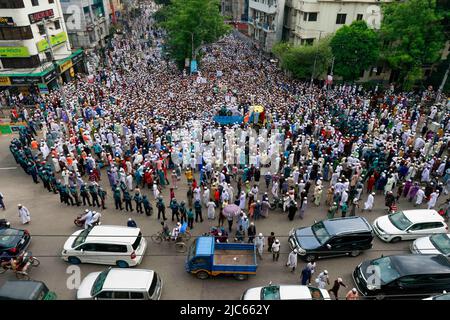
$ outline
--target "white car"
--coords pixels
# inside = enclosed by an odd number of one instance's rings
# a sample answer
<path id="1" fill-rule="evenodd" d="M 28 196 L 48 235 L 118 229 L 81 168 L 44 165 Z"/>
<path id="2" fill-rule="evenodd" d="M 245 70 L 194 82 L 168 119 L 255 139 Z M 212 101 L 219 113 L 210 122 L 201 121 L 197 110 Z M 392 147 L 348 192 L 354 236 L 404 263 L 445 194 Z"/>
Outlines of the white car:
<path id="1" fill-rule="evenodd" d="M 331 300 L 327 290 L 316 288 L 311 286 L 297 285 L 275 285 L 269 284 L 268 286 L 251 288 L 245 291 L 242 296 L 240 300 Z"/>
<path id="2" fill-rule="evenodd" d="M 87 229 L 78 231 L 68 238 L 64 245 L 62 253 L 62 259 L 72 264 L 87 263 L 113 265 L 124 268 L 140 264 L 145 254 L 147 242 L 138 228 L 133 228 L 124 226 L 102 225 Z"/>
<path id="3" fill-rule="evenodd" d="M 450 258 L 450 234 L 436 234 L 428 237 L 424 237 L 416 239 L 411 245 L 410 251 L 414 254 L 442 254 Z"/>
<path id="4" fill-rule="evenodd" d="M 444 233 L 448 233 L 448 227 L 443 218 L 434 210 L 420 209 L 418 210 L 411 210 L 399 211 L 395 213 L 379 217 L 373 222 L 373 229 L 380 239 L 386 242 L 397 242 L 401 240 L 412 240 L 417 238 L 434 234 Z"/>
<path id="5" fill-rule="evenodd" d="M 160 300 L 163 284 L 161 277 L 154 270 L 140 269 L 127 269 L 109 268 L 102 272 L 94 272 L 87 275 L 80 285 L 77 292 L 77 299 L 87 300 L 85 299 L 106 300 L 116 299 L 123 300 Z"/>

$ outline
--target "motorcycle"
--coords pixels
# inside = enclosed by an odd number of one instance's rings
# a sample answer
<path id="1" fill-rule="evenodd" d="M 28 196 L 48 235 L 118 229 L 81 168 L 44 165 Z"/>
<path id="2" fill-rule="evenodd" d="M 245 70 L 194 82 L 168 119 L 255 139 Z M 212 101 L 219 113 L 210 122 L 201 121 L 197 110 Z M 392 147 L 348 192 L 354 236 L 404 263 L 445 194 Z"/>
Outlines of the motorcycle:
<path id="1" fill-rule="evenodd" d="M 86 213 L 80 214 L 74 219 L 74 224 L 78 227 L 83 228 L 85 224 L 85 222 L 86 214 L 89 212 L 84 212 Z M 91 222 L 90 226 L 96 226 L 101 224 L 100 221 L 100 217 L 97 221 Z"/>
<path id="2" fill-rule="evenodd" d="M 4 273 L 8 270 L 12 270 L 16 275 L 17 279 L 29 280 L 30 278 L 28 271 L 32 267 L 36 267 L 40 265 L 40 261 L 33 256 L 31 252 L 27 251 L 18 256 L 16 259 L 12 258 L 8 261 L 2 262 L 0 265 L 0 274 Z"/>

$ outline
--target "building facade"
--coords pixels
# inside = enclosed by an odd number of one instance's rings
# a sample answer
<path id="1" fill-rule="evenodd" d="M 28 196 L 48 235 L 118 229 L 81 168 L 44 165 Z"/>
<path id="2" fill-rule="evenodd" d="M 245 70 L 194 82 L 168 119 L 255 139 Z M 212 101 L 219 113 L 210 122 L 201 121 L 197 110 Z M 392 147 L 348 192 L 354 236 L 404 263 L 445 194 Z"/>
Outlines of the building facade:
<path id="1" fill-rule="evenodd" d="M 248 31 L 249 36 L 253 39 L 257 46 L 261 49 L 268 52 L 272 49 L 273 45 L 282 40 L 284 16 L 285 0 L 249 0 L 249 13 L 248 22 L 249 26 Z"/>
<path id="2" fill-rule="evenodd" d="M 32 87 L 46 93 L 48 89 L 57 86 L 57 78 L 59 73 L 63 81 L 69 81 L 77 71 L 83 71 L 83 51 L 77 51 L 73 52 L 70 44 L 61 6 L 59 0 L 0 0 L 0 90 L 9 87 L 26 92 Z"/>
<path id="3" fill-rule="evenodd" d="M 107 37 L 109 36 L 110 24 L 110 19 L 114 18 L 110 16 L 111 5 L 110 0 L 60 0 L 64 14 L 64 18 L 67 26 L 69 39 L 73 47 L 78 48 L 90 49 L 101 48 L 105 46 Z"/>
<path id="4" fill-rule="evenodd" d="M 243 21 L 247 21 L 248 9 L 248 0 L 222 0 L 221 3 L 221 13 L 223 16 L 231 18 L 232 21 L 238 22 Z"/>

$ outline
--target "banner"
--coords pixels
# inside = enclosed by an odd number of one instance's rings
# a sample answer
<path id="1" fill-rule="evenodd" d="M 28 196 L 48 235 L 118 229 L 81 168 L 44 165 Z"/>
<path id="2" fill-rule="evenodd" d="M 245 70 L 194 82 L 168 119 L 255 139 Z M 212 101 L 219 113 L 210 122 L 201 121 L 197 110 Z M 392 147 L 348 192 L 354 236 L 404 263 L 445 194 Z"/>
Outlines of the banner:
<path id="1" fill-rule="evenodd" d="M 197 72 L 197 62 L 196 60 L 192 60 L 190 66 L 190 72 L 193 73 Z"/>
<path id="2" fill-rule="evenodd" d="M 221 125 L 231 124 L 242 123 L 244 119 L 244 117 L 240 116 L 214 116 L 213 119 L 216 122 Z"/>
<path id="3" fill-rule="evenodd" d="M 51 35 L 50 38 L 50 42 L 52 46 L 52 47 L 58 45 L 67 41 L 67 36 L 66 32 L 62 32 L 55 35 Z M 39 53 L 40 52 L 42 52 L 48 49 L 49 48 L 47 39 L 44 39 L 36 43 Z"/>
<path id="4" fill-rule="evenodd" d="M 0 86 L 9 86 L 11 85 L 11 81 L 9 77 L 0 77 Z"/>
<path id="5" fill-rule="evenodd" d="M 0 57 L 5 58 L 9 58 L 26 57 L 30 57 L 30 55 L 27 47 L 21 47 L 23 46 L 17 47 L 9 47 L 5 46 L 7 47 L 0 47 Z"/>
<path id="6" fill-rule="evenodd" d="M 65 62 L 60 65 L 60 72 L 62 73 L 64 72 L 73 66 L 72 60 L 69 60 Z"/>

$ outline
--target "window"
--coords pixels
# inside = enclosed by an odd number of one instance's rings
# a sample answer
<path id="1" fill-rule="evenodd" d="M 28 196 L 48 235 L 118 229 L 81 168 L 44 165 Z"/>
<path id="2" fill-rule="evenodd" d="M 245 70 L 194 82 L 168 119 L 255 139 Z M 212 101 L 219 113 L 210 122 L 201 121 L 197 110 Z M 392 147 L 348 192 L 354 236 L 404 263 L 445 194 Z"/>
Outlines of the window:
<path id="1" fill-rule="evenodd" d="M 363 14 L 357 14 L 357 16 L 356 20 L 361 21 L 359 20 L 363 20 Z"/>
<path id="2" fill-rule="evenodd" d="M 23 0 L 0 0 L 0 9 L 11 9 L 20 8 L 24 8 L 24 4 Z"/>
<path id="3" fill-rule="evenodd" d="M 32 31 L 30 26 L 17 27 L 1 26 L 0 27 L 0 40 L 24 40 L 33 39 L 33 36 Z"/>
<path id="4" fill-rule="evenodd" d="M 377 76 L 381 74 L 383 70 L 383 67 L 382 66 L 378 66 L 376 70 L 376 74 Z"/>
<path id="5" fill-rule="evenodd" d="M 336 24 L 345 24 L 346 20 L 346 14 L 337 14 Z"/>
<path id="6" fill-rule="evenodd" d="M 32 6 L 39 6 L 39 0 L 31 0 Z"/>
<path id="7" fill-rule="evenodd" d="M 61 27 L 59 20 L 58 20 L 54 22 L 55 28 L 57 30 L 59 30 Z"/>
<path id="8" fill-rule="evenodd" d="M 46 57 L 46 61 L 51 62 L 52 61 L 52 57 L 50 52 L 48 51 L 45 52 Z"/>
<path id="9" fill-rule="evenodd" d="M 301 43 L 299 44 L 304 45 L 313 45 L 314 41 L 314 38 L 311 38 L 307 39 L 301 39 Z"/>
<path id="10" fill-rule="evenodd" d="M 139 234 L 135 241 L 134 242 L 132 246 L 134 250 L 138 250 L 137 249 L 139 246 L 141 242 L 142 238 L 142 234 L 140 231 Z"/>
<path id="11" fill-rule="evenodd" d="M 54 2 L 54 0 L 48 0 L 49 4 L 53 4 Z"/>
<path id="12" fill-rule="evenodd" d="M 305 12 L 303 15 L 303 20 L 306 21 L 307 21 L 308 17 L 308 13 Z"/>
<path id="13" fill-rule="evenodd" d="M 39 66 L 40 62 L 39 55 L 35 55 L 30 57 L 24 58 L 2 58 L 0 59 L 2 64 L 4 68 L 34 68 Z"/>
<path id="14" fill-rule="evenodd" d="M 309 16 L 308 21 L 317 21 L 317 13 L 315 12 L 311 12 L 313 13 L 309 13 Z"/>
<path id="15" fill-rule="evenodd" d="M 155 292 L 155 291 L 157 284 L 157 276 L 156 272 L 154 272 L 154 276 L 153 277 L 152 282 L 148 291 L 150 297 L 152 297 Z"/>
<path id="16" fill-rule="evenodd" d="M 118 291 L 114 293 L 114 298 L 117 299 L 129 299 L 129 292 L 124 292 Z"/>
<path id="17" fill-rule="evenodd" d="M 130 294 L 130 298 L 133 299 L 142 299 L 140 300 L 144 299 L 144 294 L 141 292 L 131 292 Z"/>
<path id="18" fill-rule="evenodd" d="M 38 27 L 39 33 L 40 35 L 44 35 L 45 33 L 45 27 L 43 25 L 39 24 L 37 25 Z"/>
<path id="19" fill-rule="evenodd" d="M 101 247 L 102 250 L 100 251 L 111 252 L 121 253 L 125 253 L 128 251 L 126 246 L 125 245 L 113 244 L 102 244 Z"/>
<path id="20" fill-rule="evenodd" d="M 102 299 L 112 299 L 113 295 L 112 291 L 105 291 L 101 292 L 101 293 L 97 295 L 97 298 Z"/>

